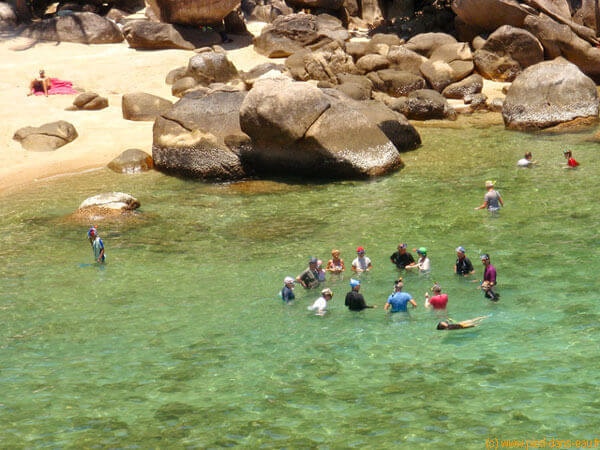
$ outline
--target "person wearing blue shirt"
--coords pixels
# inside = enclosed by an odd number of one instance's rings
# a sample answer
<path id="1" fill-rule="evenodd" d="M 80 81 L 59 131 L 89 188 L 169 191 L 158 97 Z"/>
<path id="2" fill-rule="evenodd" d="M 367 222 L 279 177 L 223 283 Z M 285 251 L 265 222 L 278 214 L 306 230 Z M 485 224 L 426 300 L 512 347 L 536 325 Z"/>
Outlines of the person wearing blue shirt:
<path id="1" fill-rule="evenodd" d="M 288 276 L 289 277 L 285 277 L 284 282 L 284 286 L 281 291 L 280 294 L 283 301 L 283 302 L 287 303 L 291 302 L 295 299 L 295 295 L 293 291 L 295 282 L 293 278 Z"/>
<path id="2" fill-rule="evenodd" d="M 105 259 L 105 255 L 103 243 L 97 232 L 96 227 L 91 227 L 88 232 L 88 238 L 93 249 L 94 255 L 96 262 L 100 263 L 104 263 Z"/>
<path id="3" fill-rule="evenodd" d="M 390 295 L 385 306 L 385 311 L 389 311 L 391 307 L 391 313 L 400 312 L 407 312 L 407 306 L 409 302 L 414 308 L 418 306 L 409 293 L 402 292 L 403 284 L 402 282 L 397 282 L 395 285 L 395 289 L 394 294 Z"/>

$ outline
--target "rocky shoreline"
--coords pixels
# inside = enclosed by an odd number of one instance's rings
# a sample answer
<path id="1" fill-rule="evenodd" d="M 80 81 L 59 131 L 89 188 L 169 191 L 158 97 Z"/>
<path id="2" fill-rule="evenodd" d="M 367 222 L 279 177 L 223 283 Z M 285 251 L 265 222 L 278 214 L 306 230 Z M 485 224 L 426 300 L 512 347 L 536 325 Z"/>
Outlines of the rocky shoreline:
<path id="1" fill-rule="evenodd" d="M 498 0 L 454 0 L 448 19 L 453 25 L 432 26 L 434 31 L 416 33 L 420 28 L 397 18 L 361 3 L 356 16 L 349 2 L 296 2 L 287 6 L 278 0 L 261 4 L 233 3 L 202 11 L 200 2 L 193 14 L 206 14 L 210 10 L 219 15 L 202 21 L 224 20 L 225 30 L 242 33 L 234 38 L 235 48 L 214 44 L 219 28 L 202 30 L 188 26 L 199 19 L 167 8 L 167 2 L 155 2 L 143 14 L 117 14 L 116 8 L 101 15 L 89 10 L 66 10 L 60 3 L 56 15 L 19 26 L 16 12 L 12 20 L 10 5 L 2 4 L 0 19 L 3 29 L 13 30 L 12 38 L 125 46 L 114 42 L 126 41 L 131 49 L 149 49 L 155 52 L 189 52 L 187 66 L 165 68 L 162 91 L 170 90 L 170 96 L 142 91 L 112 92 L 120 102 L 123 121 L 152 121 L 152 167 L 169 174 L 212 181 L 227 181 L 274 175 L 312 177 L 325 179 L 364 178 L 383 175 L 402 168 L 401 152 L 416 149 L 422 141 L 413 123 L 430 120 L 456 120 L 458 114 L 501 113 L 507 130 L 561 132 L 597 124 L 599 98 L 595 82 L 600 76 L 600 51 L 597 47 L 597 25 L 582 8 L 576 12 L 568 2 L 545 3 L 539 0 L 521 3 Z M 56 148 L 72 147 L 85 133 L 62 116 L 35 129 L 27 125 L 11 131 L 25 150 L 55 153 Z M 97 110 L 112 109 L 105 93 L 99 90 L 80 95 L 68 109 L 74 114 L 100 114 Z M 245 61 L 241 69 L 236 66 L 235 49 L 245 46 L 246 54 L 257 55 L 255 65 Z M 260 16 L 271 23 L 256 28 L 251 42 L 245 20 Z M 507 82 L 503 95 L 487 96 L 485 87 L 491 82 Z M 140 147 L 139 142 L 124 142 L 125 147 Z M 72 129 L 66 140 L 63 129 Z M 47 132 L 58 125 L 61 132 Z M 179 23 L 162 23 L 156 18 Z"/>

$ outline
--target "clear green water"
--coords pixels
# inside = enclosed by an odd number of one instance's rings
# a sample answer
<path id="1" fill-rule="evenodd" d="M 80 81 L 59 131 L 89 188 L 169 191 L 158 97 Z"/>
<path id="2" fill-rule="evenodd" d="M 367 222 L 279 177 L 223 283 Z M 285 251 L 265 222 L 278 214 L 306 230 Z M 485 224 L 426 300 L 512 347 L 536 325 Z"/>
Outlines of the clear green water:
<path id="1" fill-rule="evenodd" d="M 238 445 L 251 448 L 434 447 L 482 448 L 490 437 L 533 439 L 554 436 L 563 439 L 592 439 L 600 428 L 598 341 L 600 311 L 597 292 L 600 154 L 587 135 L 535 136 L 506 132 L 495 126 L 461 130 L 422 129 L 423 148 L 405 155 L 406 168 L 395 175 L 370 182 L 343 182 L 331 184 L 273 184 L 273 193 L 253 193 L 235 186 L 188 182 L 152 173 L 126 177 L 103 171 L 37 183 L 29 189 L 0 197 L 0 310 L 3 316 L 0 331 L 0 447 L 214 447 Z M 418 299 L 419 308 L 407 317 L 387 317 L 381 308 L 353 315 L 342 307 L 347 281 L 329 283 L 335 294 L 327 317 L 312 316 L 305 307 L 319 295 L 297 288 L 297 304 L 284 307 L 276 296 L 284 276 L 299 274 L 310 255 L 326 258 L 335 246 L 349 265 L 357 245 L 364 245 L 376 268 L 362 286 L 367 301 L 383 307 L 397 273 L 387 259 L 399 241 L 429 248 L 433 267 L 432 277 L 406 276 L 406 289 Z M 109 259 L 105 268 L 84 265 L 93 261 L 85 228 L 63 220 L 85 197 L 108 190 L 128 191 L 140 199 L 145 220 L 137 224 L 100 226 Z M 464 244 L 480 275 L 479 252 L 489 252 L 499 275 L 500 302 L 492 305 L 472 284 L 453 277 L 454 247 Z M 457 332 L 436 332 L 437 317 L 423 308 L 423 294 L 435 279 L 450 294 L 449 315 L 457 320 L 492 314 L 479 328 Z M 482 203 L 484 180 L 495 179 L 507 207 L 495 218 L 472 208 Z M 561 147 L 570 144 L 582 165 L 579 171 L 562 170 Z M 534 170 L 518 170 L 515 163 L 527 149 L 542 163 Z"/>

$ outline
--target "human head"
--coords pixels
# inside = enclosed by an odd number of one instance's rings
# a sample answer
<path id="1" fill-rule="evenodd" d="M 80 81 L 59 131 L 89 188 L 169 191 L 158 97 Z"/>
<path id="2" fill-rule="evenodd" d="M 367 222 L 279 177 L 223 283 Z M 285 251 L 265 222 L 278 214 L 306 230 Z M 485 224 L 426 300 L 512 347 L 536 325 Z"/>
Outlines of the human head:
<path id="1" fill-rule="evenodd" d="M 459 259 L 461 259 L 465 257 L 465 255 L 466 251 L 464 247 L 460 246 L 456 248 L 456 253 Z"/>
<path id="2" fill-rule="evenodd" d="M 318 260 L 317 258 L 310 258 L 308 263 L 310 268 L 312 269 L 316 269 L 317 268 Z"/>
<path id="3" fill-rule="evenodd" d="M 482 254 L 480 258 L 483 264 L 487 266 L 489 263 L 490 265 L 490 258 L 488 254 Z"/>
<path id="4" fill-rule="evenodd" d="M 415 249 L 413 250 L 416 251 L 418 255 L 423 256 L 421 257 L 426 257 L 427 255 L 427 248 L 423 247 L 419 247 L 421 248 Z"/>
<path id="5" fill-rule="evenodd" d="M 494 187 L 495 183 L 493 181 L 489 180 L 485 182 L 485 185 L 487 189 L 492 189 Z"/>
<path id="6" fill-rule="evenodd" d="M 572 151 L 569 149 L 565 149 L 563 152 L 564 157 L 567 158 L 567 159 L 572 157 Z"/>
<path id="7" fill-rule="evenodd" d="M 292 277 L 286 276 L 284 280 L 284 284 L 290 287 L 293 287 L 295 283 L 295 281 Z"/>
<path id="8" fill-rule="evenodd" d="M 360 246 L 356 249 L 358 255 L 361 256 L 365 254 L 365 250 L 364 247 Z"/>
<path id="9" fill-rule="evenodd" d="M 322 267 L 323 263 L 323 261 L 319 259 L 318 261 L 317 259 L 317 267 L 320 268 Z"/>
<path id="10" fill-rule="evenodd" d="M 402 281 L 398 281 L 395 285 L 395 290 L 396 292 L 400 292 L 402 290 L 403 286 L 403 285 Z"/>
<path id="11" fill-rule="evenodd" d="M 340 251 L 336 249 L 333 249 L 331 252 L 332 257 L 335 259 L 339 258 L 340 256 Z"/>
<path id="12" fill-rule="evenodd" d="M 330 288 L 326 288 L 321 291 L 321 295 L 327 300 L 329 300 L 333 297 L 333 293 Z"/>
<path id="13" fill-rule="evenodd" d="M 525 158 L 525 159 L 529 160 L 532 159 L 532 153 L 530 152 L 526 152 L 524 156 Z"/>
<path id="14" fill-rule="evenodd" d="M 93 239 L 98 235 L 97 230 L 93 225 L 88 231 L 87 235 L 89 239 Z"/>
<path id="15" fill-rule="evenodd" d="M 40 77 L 44 77 L 45 75 L 45 71 L 44 69 L 40 69 L 39 72 Z"/>
<path id="16" fill-rule="evenodd" d="M 438 294 L 442 292 L 441 286 L 436 283 L 431 289 L 432 291 L 433 292 Z"/>
<path id="17" fill-rule="evenodd" d="M 443 330 L 448 329 L 448 323 L 444 321 L 440 321 L 437 326 L 437 330 Z"/>
<path id="18" fill-rule="evenodd" d="M 358 291 L 360 288 L 361 283 L 360 280 L 355 279 L 351 279 L 349 283 L 352 289 L 353 290 Z"/>
<path id="19" fill-rule="evenodd" d="M 406 252 L 407 244 L 405 243 L 400 243 L 398 246 L 398 251 L 402 254 L 404 254 Z"/>

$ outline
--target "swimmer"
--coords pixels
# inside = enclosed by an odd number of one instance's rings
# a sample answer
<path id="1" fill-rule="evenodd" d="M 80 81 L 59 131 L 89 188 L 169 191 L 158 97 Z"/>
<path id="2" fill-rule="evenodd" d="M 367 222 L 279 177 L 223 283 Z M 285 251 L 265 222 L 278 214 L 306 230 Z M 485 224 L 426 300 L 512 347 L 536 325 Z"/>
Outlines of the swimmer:
<path id="1" fill-rule="evenodd" d="M 284 286 L 280 293 L 283 302 L 288 303 L 292 302 L 295 298 L 294 290 L 295 280 L 291 277 L 287 276 L 284 280 Z"/>
<path id="2" fill-rule="evenodd" d="M 376 305 L 366 305 L 363 295 L 359 293 L 360 288 L 361 284 L 360 280 L 350 279 L 350 285 L 352 290 L 346 295 L 345 300 L 345 306 L 347 306 L 350 311 L 362 311 L 363 309 L 376 308 Z"/>
<path id="3" fill-rule="evenodd" d="M 327 265 L 325 270 L 333 274 L 340 274 L 345 271 L 345 266 L 343 261 L 340 257 L 340 251 L 334 248 L 331 253 L 332 259 L 328 261 Z"/>
<path id="4" fill-rule="evenodd" d="M 518 159 L 517 165 L 520 167 L 531 167 L 536 164 L 537 164 L 537 161 L 532 161 L 532 153 L 530 152 L 526 152 L 523 158 L 519 160 Z"/>
<path id="5" fill-rule="evenodd" d="M 475 327 L 479 325 L 482 321 L 491 316 L 482 316 L 472 319 L 463 321 L 456 323 L 452 323 L 451 319 L 444 321 L 439 322 L 437 326 L 437 330 L 453 330 L 469 328 Z"/>
<path id="6" fill-rule="evenodd" d="M 490 211 L 498 211 L 501 205 L 503 208 L 503 201 L 499 193 L 495 189 L 494 191 L 495 182 L 491 181 L 486 181 L 485 185 L 486 185 L 487 192 L 484 197 L 484 202 L 481 206 L 474 208 L 475 210 L 486 209 L 486 208 Z"/>
<path id="7" fill-rule="evenodd" d="M 27 96 L 35 95 L 35 92 L 44 92 L 45 96 L 48 97 L 48 90 L 51 86 L 51 80 L 45 76 L 45 72 L 43 69 L 39 71 L 39 77 L 31 81 L 30 86 L 30 91 Z"/>
<path id="8" fill-rule="evenodd" d="M 431 269 L 431 264 L 430 260 L 427 256 L 427 248 L 423 247 L 418 248 L 420 249 L 413 249 L 413 251 L 416 251 L 419 257 L 417 262 L 406 266 L 405 269 L 410 270 L 414 268 L 418 268 L 420 273 L 428 273 Z"/>
<path id="9" fill-rule="evenodd" d="M 386 312 L 388 311 L 392 313 L 401 312 L 407 312 L 407 306 L 409 302 L 413 307 L 413 309 L 417 307 L 417 305 L 412 296 L 408 293 L 402 292 L 403 287 L 403 283 L 400 281 L 395 284 L 395 292 L 389 296 L 384 308 Z"/>
<path id="10" fill-rule="evenodd" d="M 454 267 L 454 271 L 457 275 L 464 276 L 468 276 L 474 274 L 475 271 L 471 262 L 466 256 L 466 252 L 465 247 L 459 246 L 456 250 L 457 259 Z"/>
<path id="11" fill-rule="evenodd" d="M 88 232 L 88 238 L 93 250 L 95 259 L 97 263 L 105 263 L 105 255 L 103 243 L 97 232 L 97 230 L 95 227 L 91 227 Z"/>
<path id="12" fill-rule="evenodd" d="M 315 315 L 321 315 L 321 316 L 325 314 L 327 309 L 327 302 L 331 300 L 333 296 L 333 293 L 330 288 L 326 288 L 321 291 L 321 295 L 312 305 L 307 308 L 310 311 L 315 311 Z"/>
<path id="13" fill-rule="evenodd" d="M 393 253 L 390 257 L 391 262 L 395 264 L 398 269 L 403 269 L 407 266 L 415 263 L 413 256 L 407 250 L 407 243 L 400 243 L 397 248 L 397 251 Z"/>
<path id="14" fill-rule="evenodd" d="M 373 267 L 370 259 L 365 255 L 365 251 L 364 247 L 360 246 L 356 249 L 357 253 L 357 258 L 354 259 L 352 263 L 352 270 L 356 273 L 369 272 Z"/>
<path id="15" fill-rule="evenodd" d="M 442 290 L 440 286 L 436 283 L 431 289 L 434 295 L 431 299 L 428 292 L 425 293 L 425 308 L 432 308 L 436 310 L 442 310 L 446 309 L 448 300 L 448 294 L 442 294 Z"/>
<path id="16" fill-rule="evenodd" d="M 567 161 L 566 166 L 564 166 L 564 168 L 569 169 L 573 169 L 580 165 L 579 164 L 573 157 L 572 152 L 572 151 L 568 149 L 567 149 L 562 152 L 564 156 Z"/>

